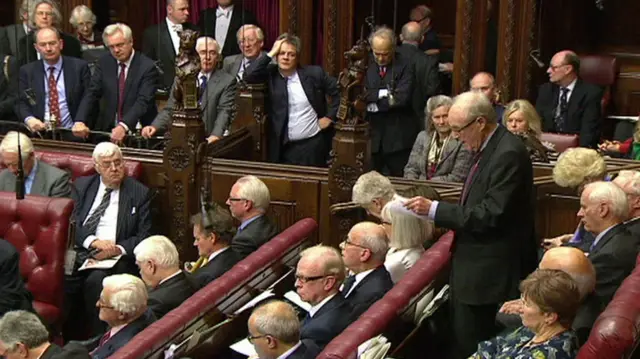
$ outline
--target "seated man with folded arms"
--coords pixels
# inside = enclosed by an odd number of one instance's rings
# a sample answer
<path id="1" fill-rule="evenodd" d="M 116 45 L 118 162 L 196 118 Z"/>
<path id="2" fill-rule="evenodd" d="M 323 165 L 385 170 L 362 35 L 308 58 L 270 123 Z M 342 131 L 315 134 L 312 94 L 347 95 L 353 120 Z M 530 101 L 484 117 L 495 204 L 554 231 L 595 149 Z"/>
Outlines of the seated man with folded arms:
<path id="1" fill-rule="evenodd" d="M 386 233 L 383 227 L 373 222 L 361 222 L 352 227 L 345 241 L 341 242 L 342 257 L 346 268 L 350 271 L 351 275 L 347 277 L 341 290 L 343 295 L 353 308 L 354 319 L 366 311 L 371 305 L 384 296 L 393 286 L 393 282 L 389 273 L 384 265 L 388 248 Z"/>
<path id="2" fill-rule="evenodd" d="M 88 345 L 92 359 L 103 359 L 112 355 L 119 349 L 124 346 L 136 335 L 155 321 L 154 315 L 147 307 L 148 295 L 144 282 L 139 278 L 129 274 L 117 274 L 104 278 L 102 291 L 95 306 L 99 308 L 99 318 L 108 325 L 107 331 L 101 336 L 94 338 Z"/>
<path id="3" fill-rule="evenodd" d="M 11 131 L 4 138 L 0 144 L 0 153 L 3 163 L 7 168 L 0 172 L 0 191 L 11 192 L 16 191 L 16 182 L 18 171 L 18 157 L 21 156 L 23 164 L 25 194 L 35 195 L 49 197 L 71 197 L 70 176 L 67 172 L 52 166 L 36 159 L 33 144 L 29 137 L 19 132 Z M 18 135 L 20 138 L 20 153 L 18 153 Z"/>
<path id="4" fill-rule="evenodd" d="M 194 245 L 198 248 L 198 253 L 201 258 L 200 263 L 198 268 L 193 269 L 194 279 L 200 289 L 222 275 L 234 266 L 240 259 L 238 255 L 229 247 L 235 231 L 233 220 L 228 210 L 215 204 L 207 213 L 208 218 L 204 218 L 203 213 L 197 213 L 191 217 L 191 224 L 193 225 Z"/>
<path id="5" fill-rule="evenodd" d="M 180 268 L 179 255 L 176 247 L 174 243 L 164 236 L 156 235 L 147 238 L 135 247 L 134 252 L 136 259 L 136 263 L 140 271 L 141 278 L 146 284 L 149 291 L 148 296 L 148 305 L 158 319 L 177 307 L 195 292 L 195 285 Z"/>
<path id="6" fill-rule="evenodd" d="M 236 81 L 234 77 L 227 73 L 216 68 L 220 57 L 220 47 L 214 39 L 209 37 L 201 37 L 197 40 L 196 49 L 201 61 L 201 69 L 198 79 L 200 103 L 203 112 L 202 116 L 205 126 L 205 132 L 209 143 L 219 140 L 230 125 L 232 118 L 232 111 L 236 95 Z M 175 105 L 174 88 L 178 81 L 174 80 L 169 99 L 166 105 L 149 126 L 143 127 L 141 135 L 147 138 L 155 135 L 158 130 L 162 132 L 167 131 L 171 125 L 174 105 Z"/>
<path id="7" fill-rule="evenodd" d="M 30 312 L 20 310 L 16 310 L 5 314 L 0 319 L 0 352 L 4 358 L 11 359 L 17 358 L 38 359 L 89 359 L 91 358 L 88 352 L 82 345 L 75 343 L 69 343 L 63 348 L 49 341 L 49 332 L 46 327 L 36 315 Z"/>
<path id="8" fill-rule="evenodd" d="M 296 268 L 295 283 L 296 292 L 302 300 L 310 304 L 311 308 L 302 323 L 300 338 L 304 343 L 312 342 L 321 350 L 334 338 L 342 332 L 354 319 L 352 315 L 353 308 L 343 296 L 339 289 L 345 277 L 345 267 L 339 252 L 333 247 L 317 245 L 303 251 Z"/>
<path id="9" fill-rule="evenodd" d="M 282 301 L 274 300 L 261 305 L 254 309 L 248 321 L 248 339 L 253 345 L 256 352 L 261 359 L 315 359 L 320 350 L 310 341 L 302 342 L 300 339 L 300 323 L 295 309 L 289 304 Z"/>
<path id="10" fill-rule="evenodd" d="M 239 178 L 232 187 L 226 203 L 229 207 L 231 213 L 234 218 L 240 221 L 240 225 L 231 243 L 231 248 L 243 259 L 275 236 L 278 232 L 277 228 L 265 215 L 270 203 L 270 193 L 268 187 L 260 179 L 255 176 L 250 175 Z"/>

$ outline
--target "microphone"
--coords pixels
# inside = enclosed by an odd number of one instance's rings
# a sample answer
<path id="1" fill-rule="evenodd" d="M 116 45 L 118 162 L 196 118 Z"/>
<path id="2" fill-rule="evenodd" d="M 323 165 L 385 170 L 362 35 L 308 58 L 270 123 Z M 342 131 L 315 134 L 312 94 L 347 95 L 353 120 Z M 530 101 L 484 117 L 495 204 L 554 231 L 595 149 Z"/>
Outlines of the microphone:
<path id="1" fill-rule="evenodd" d="M 25 195 L 25 188 L 24 169 L 23 165 L 21 149 L 20 140 L 20 133 L 16 131 L 17 138 L 18 160 L 18 172 L 16 178 L 16 186 L 15 190 L 16 194 L 16 200 L 20 200 L 24 199 Z"/>
<path id="2" fill-rule="evenodd" d="M 539 49 L 535 49 L 530 52 L 529 56 L 536 64 L 540 69 L 545 68 L 546 65 L 545 64 L 540 58 L 540 51 Z"/>

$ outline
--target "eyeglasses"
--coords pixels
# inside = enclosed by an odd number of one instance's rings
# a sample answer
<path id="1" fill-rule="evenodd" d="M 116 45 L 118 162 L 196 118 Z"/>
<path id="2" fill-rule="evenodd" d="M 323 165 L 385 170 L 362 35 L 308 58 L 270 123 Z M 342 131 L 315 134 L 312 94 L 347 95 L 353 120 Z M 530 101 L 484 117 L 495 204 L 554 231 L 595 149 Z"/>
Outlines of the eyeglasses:
<path id="1" fill-rule="evenodd" d="M 53 14 L 53 12 L 47 11 L 37 11 L 36 14 L 38 16 L 52 16 Z"/>
<path id="2" fill-rule="evenodd" d="M 344 245 L 349 245 L 357 247 L 364 249 L 369 249 L 369 248 L 358 244 L 351 241 L 352 240 L 347 239 L 343 241 Z"/>
<path id="3" fill-rule="evenodd" d="M 478 121 L 479 117 L 469 122 L 463 126 L 461 128 L 457 129 L 453 127 L 450 127 L 453 132 L 455 132 L 459 133 L 466 129 L 467 128 L 472 124 Z"/>
<path id="4" fill-rule="evenodd" d="M 563 64 L 559 65 L 550 65 L 549 67 L 552 71 L 556 71 L 560 68 L 567 65 L 568 64 Z"/>
<path id="5" fill-rule="evenodd" d="M 242 45 L 246 44 L 251 45 L 253 45 L 258 42 L 258 39 L 256 38 L 244 38 L 246 39 L 238 40 L 238 45 L 242 46 Z"/>
<path id="6" fill-rule="evenodd" d="M 250 333 L 248 336 L 247 334 L 247 339 L 250 343 L 254 343 L 252 342 L 257 339 L 262 338 L 269 336 L 270 336 L 270 334 L 266 334 L 262 335 L 252 336 Z"/>
<path id="7" fill-rule="evenodd" d="M 123 160 L 119 159 L 117 160 L 111 161 L 107 161 L 97 162 L 100 167 L 104 169 L 108 169 L 112 167 L 119 168 L 124 164 Z"/>
<path id="8" fill-rule="evenodd" d="M 296 280 L 302 283 L 307 283 L 313 281 L 315 281 L 326 277 L 329 275 L 311 276 L 305 276 L 297 274 L 295 276 Z"/>
<path id="9" fill-rule="evenodd" d="M 232 202 L 243 201 L 247 201 L 247 199 L 243 198 L 234 197 L 230 197 L 229 196 L 228 201 Z"/>
<path id="10" fill-rule="evenodd" d="M 110 309 L 114 309 L 114 307 L 105 303 L 105 300 L 103 298 L 99 298 L 98 303 L 97 301 L 97 306 L 100 308 Z"/>

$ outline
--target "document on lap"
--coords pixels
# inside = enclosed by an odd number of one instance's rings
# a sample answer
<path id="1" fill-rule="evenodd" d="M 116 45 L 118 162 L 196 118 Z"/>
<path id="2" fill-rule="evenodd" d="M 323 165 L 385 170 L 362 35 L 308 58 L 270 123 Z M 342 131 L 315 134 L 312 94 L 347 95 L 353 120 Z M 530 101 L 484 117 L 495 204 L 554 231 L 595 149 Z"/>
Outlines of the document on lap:
<path id="1" fill-rule="evenodd" d="M 112 258 L 102 260 L 98 260 L 91 258 L 86 259 L 82 266 L 78 269 L 79 271 L 93 269 L 108 269 L 113 268 L 118 261 L 123 255 L 119 255 Z"/>

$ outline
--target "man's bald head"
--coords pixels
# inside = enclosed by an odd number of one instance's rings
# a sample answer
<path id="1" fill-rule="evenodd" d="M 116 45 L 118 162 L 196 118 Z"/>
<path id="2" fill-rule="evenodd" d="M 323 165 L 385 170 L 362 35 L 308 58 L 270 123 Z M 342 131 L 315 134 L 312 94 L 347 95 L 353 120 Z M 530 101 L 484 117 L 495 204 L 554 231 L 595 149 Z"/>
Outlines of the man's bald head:
<path id="1" fill-rule="evenodd" d="M 577 282 L 581 297 L 583 298 L 595 289 L 596 273 L 592 264 L 582 251 L 573 247 L 558 247 L 547 250 L 539 264 L 539 269 L 550 269 L 561 270 L 568 274 Z"/>
<path id="2" fill-rule="evenodd" d="M 483 93 L 492 103 L 496 101 L 495 92 L 495 80 L 494 76 L 489 73 L 485 72 L 479 72 L 473 76 L 473 77 L 470 81 L 470 90 Z"/>
<path id="3" fill-rule="evenodd" d="M 417 22 L 411 21 L 402 26 L 402 31 L 400 36 L 403 43 L 408 43 L 417 44 L 421 43 L 423 38 L 421 25 Z"/>

